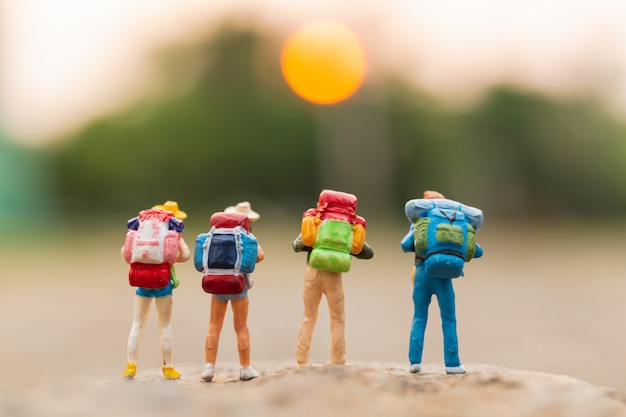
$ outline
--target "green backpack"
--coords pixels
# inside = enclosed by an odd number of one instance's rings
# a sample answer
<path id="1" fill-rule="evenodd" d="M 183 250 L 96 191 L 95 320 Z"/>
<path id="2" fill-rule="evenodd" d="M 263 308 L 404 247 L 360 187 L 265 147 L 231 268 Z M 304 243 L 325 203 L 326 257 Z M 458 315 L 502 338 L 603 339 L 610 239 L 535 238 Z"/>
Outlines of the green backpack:
<path id="1" fill-rule="evenodd" d="M 350 251 L 353 239 L 353 226 L 345 220 L 325 219 L 319 226 L 315 244 L 311 252 L 309 260 L 309 264 L 318 269 L 333 272 L 348 272 L 351 265 L 351 256 Z"/>

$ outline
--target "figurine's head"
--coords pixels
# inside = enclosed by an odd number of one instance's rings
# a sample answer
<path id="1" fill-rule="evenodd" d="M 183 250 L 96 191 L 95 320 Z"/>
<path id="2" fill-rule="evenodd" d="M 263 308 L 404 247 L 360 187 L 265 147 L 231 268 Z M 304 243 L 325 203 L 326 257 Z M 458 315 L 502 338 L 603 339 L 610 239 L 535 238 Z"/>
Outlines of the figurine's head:
<path id="1" fill-rule="evenodd" d="M 184 220 L 187 218 L 187 214 L 179 209 L 178 204 L 176 201 L 167 201 L 162 205 L 156 205 L 152 208 L 155 209 L 159 209 L 169 211 L 173 213 L 176 218 L 180 220 Z"/>
<path id="2" fill-rule="evenodd" d="M 226 213 L 238 213 L 245 214 L 249 218 L 250 222 L 256 221 L 260 218 L 259 214 L 251 209 L 251 204 L 247 201 L 237 203 L 235 206 L 230 206 L 223 210 Z"/>
<path id="3" fill-rule="evenodd" d="M 424 191 L 423 196 L 424 199 L 444 199 L 445 197 L 440 193 L 436 191 L 426 190 L 428 191 Z"/>

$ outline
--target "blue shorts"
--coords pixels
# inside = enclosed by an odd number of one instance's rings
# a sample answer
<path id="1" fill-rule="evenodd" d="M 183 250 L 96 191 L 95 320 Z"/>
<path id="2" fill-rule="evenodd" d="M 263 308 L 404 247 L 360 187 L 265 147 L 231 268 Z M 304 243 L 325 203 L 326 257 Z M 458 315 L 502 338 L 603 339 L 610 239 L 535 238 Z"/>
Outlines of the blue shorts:
<path id="1" fill-rule="evenodd" d="M 231 301 L 235 299 L 243 298 L 248 296 L 247 295 L 248 289 L 243 289 L 245 290 L 238 294 L 213 294 L 213 297 L 217 298 L 219 300 L 224 302 Z"/>
<path id="2" fill-rule="evenodd" d="M 159 298 L 167 296 L 171 296 L 173 291 L 173 284 L 171 280 L 170 280 L 167 286 L 160 288 L 149 288 L 137 287 L 136 294 L 143 297 L 150 297 Z"/>

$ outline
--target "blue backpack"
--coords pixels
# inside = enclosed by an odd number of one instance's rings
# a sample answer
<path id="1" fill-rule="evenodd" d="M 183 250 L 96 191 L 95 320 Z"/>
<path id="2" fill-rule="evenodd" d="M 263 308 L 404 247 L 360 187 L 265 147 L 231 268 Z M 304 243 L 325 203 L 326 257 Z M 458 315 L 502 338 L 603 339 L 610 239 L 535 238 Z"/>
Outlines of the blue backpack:
<path id="1" fill-rule="evenodd" d="M 240 294 L 245 288 L 244 274 L 254 272 L 258 250 L 258 243 L 255 237 L 249 233 L 249 219 L 244 215 L 236 213 L 214 213 L 210 222 L 211 228 L 209 232 L 197 236 L 194 254 L 194 267 L 203 274 L 202 286 L 205 292 L 216 294 Z"/>
<path id="2" fill-rule="evenodd" d="M 482 223 L 482 211 L 466 206 L 451 200 L 437 199 L 410 200 L 406 208 L 407 215 L 414 223 L 414 239 L 416 255 L 423 260 L 426 273 L 437 278 L 455 278 L 463 275 L 463 269 L 465 262 L 469 262 L 476 254 L 476 241 L 475 234 L 476 230 Z M 420 202 L 410 207 L 410 202 Z"/>

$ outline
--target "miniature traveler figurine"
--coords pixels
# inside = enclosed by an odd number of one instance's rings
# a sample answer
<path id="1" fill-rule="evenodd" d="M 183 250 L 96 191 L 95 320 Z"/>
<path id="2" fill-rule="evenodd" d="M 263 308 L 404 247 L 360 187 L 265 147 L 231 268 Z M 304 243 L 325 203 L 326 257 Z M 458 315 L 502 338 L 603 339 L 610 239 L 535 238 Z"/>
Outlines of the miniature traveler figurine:
<path id="1" fill-rule="evenodd" d="M 163 374 L 166 379 L 178 379 L 181 375 L 173 366 L 171 318 L 172 306 L 172 292 L 179 284 L 174 268 L 174 263 L 187 261 L 190 257 L 190 252 L 181 234 L 184 229 L 184 220 L 188 214 L 178 209 L 178 202 L 168 201 L 161 205 L 155 206 L 151 209 L 140 211 L 139 216 L 128 220 L 128 231 L 122 251 L 122 257 L 130 264 L 129 279 L 130 285 L 136 287 L 136 295 L 134 308 L 133 321 L 128 340 L 128 357 L 127 368 L 123 373 L 123 377 L 132 378 L 136 375 L 138 348 L 143 329 L 146 323 L 151 303 L 154 298 L 158 317 L 158 322 L 163 368 Z"/>
<path id="2" fill-rule="evenodd" d="M 201 375 L 201 379 L 208 382 L 214 378 L 219 339 L 229 300 L 232 308 L 240 362 L 240 381 L 252 380 L 260 375 L 251 365 L 250 356 L 250 337 L 247 322 L 249 301 L 248 292 L 253 282 L 249 275 L 253 272 L 256 264 L 264 259 L 264 252 L 251 232 L 250 223 L 256 221 L 260 218 L 259 214 L 252 210 L 249 202 L 241 202 L 234 206 L 227 207 L 223 212 L 214 213 L 210 218 L 210 232 L 198 235 L 194 255 L 194 266 L 198 271 L 203 273 L 202 286 L 205 292 L 212 294 L 211 303 L 210 321 L 205 343 L 205 367 Z"/>
<path id="3" fill-rule="evenodd" d="M 421 370 L 422 355 L 425 331 L 428 315 L 428 308 L 433 294 L 437 296 L 441 316 L 444 342 L 444 360 L 447 374 L 462 374 L 466 371 L 459 358 L 455 308 L 455 297 L 452 280 L 463 275 L 463 265 L 472 259 L 482 256 L 484 250 L 476 243 L 475 233 L 483 224 L 483 214 L 481 210 L 447 199 L 441 194 L 435 191 L 425 191 L 422 199 L 412 199 L 405 204 L 405 213 L 411 224 L 409 231 L 401 242 L 401 247 L 404 252 L 415 253 L 414 284 L 413 294 L 414 314 L 411 331 L 409 352 L 410 372 L 416 373 Z"/>
<path id="4" fill-rule="evenodd" d="M 349 272 L 352 256 L 362 259 L 369 259 L 373 257 L 373 250 L 365 241 L 365 219 L 355 214 L 357 202 L 356 195 L 330 190 L 323 190 L 319 197 L 317 208 L 308 210 L 304 213 L 300 235 L 293 241 L 293 248 L 295 252 L 308 251 L 303 294 L 304 312 L 298 336 L 296 358 L 299 365 L 304 365 L 308 362 L 313 332 L 318 314 L 318 309 L 323 293 L 328 302 L 331 333 L 331 363 L 336 365 L 345 364 L 345 323 L 344 296 L 342 282 L 342 272 Z"/>

